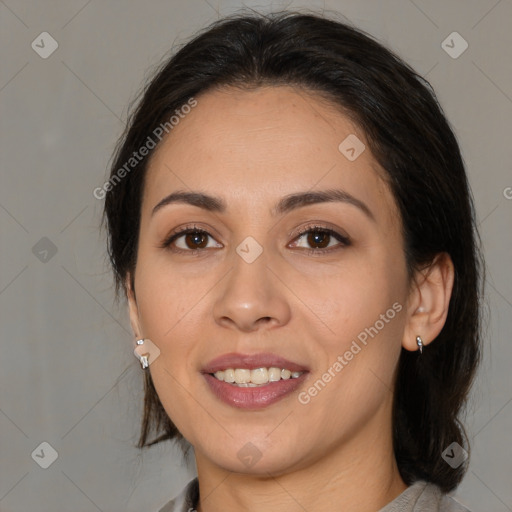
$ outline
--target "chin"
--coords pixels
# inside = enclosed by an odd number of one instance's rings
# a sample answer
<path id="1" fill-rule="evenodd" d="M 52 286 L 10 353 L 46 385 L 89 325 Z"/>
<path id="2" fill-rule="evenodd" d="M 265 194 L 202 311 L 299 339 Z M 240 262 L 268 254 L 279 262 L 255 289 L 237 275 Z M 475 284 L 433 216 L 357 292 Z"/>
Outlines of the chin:
<path id="1" fill-rule="evenodd" d="M 301 454 L 305 447 L 296 436 L 283 436 L 270 440 L 267 433 L 276 428 L 274 424 L 272 428 L 264 429 L 264 435 L 261 429 L 255 429 L 254 435 L 246 429 L 243 435 L 237 435 L 233 432 L 233 438 L 227 434 L 216 442 L 210 439 L 210 445 L 198 447 L 202 452 L 202 457 L 208 458 L 212 463 L 228 471 L 249 475 L 274 476 L 285 473 L 300 466 L 301 461 L 305 460 L 306 454 Z M 302 451 L 297 451 L 299 446 Z"/>

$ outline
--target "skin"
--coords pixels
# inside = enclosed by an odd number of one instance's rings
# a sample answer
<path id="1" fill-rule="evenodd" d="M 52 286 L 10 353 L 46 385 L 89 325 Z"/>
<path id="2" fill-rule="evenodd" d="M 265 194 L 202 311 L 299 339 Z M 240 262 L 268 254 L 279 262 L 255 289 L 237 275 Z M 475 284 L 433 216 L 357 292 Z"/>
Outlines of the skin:
<path id="1" fill-rule="evenodd" d="M 150 339 L 161 351 L 149 368 L 159 396 L 168 415 L 194 447 L 201 493 L 200 511 L 243 510 L 260 512 L 265 505 L 275 510 L 322 512 L 342 502 L 346 511 L 378 511 L 407 488 L 399 474 L 393 452 L 391 422 L 394 374 L 402 347 L 416 351 L 416 335 L 422 335 L 425 348 L 437 336 L 445 322 L 453 280 L 453 266 L 448 255 L 439 255 L 430 267 L 408 279 L 399 213 L 381 168 L 371 154 L 364 133 L 343 114 L 312 93 L 286 86 L 244 90 L 225 88 L 197 96 L 198 104 L 172 131 L 151 159 L 144 190 L 137 264 L 134 277 L 135 295 L 127 283 L 131 324 L 136 336 Z M 300 390 L 261 410 L 241 410 L 223 403 L 213 395 L 199 371 L 212 359 L 228 352 L 250 353 L 271 352 L 309 367 L 309 374 Z M 307 405 L 298 402 L 298 392 L 306 390 L 347 351 L 360 332 L 371 326 L 397 302 L 402 308 Z M 373 219 L 351 203 L 337 202 L 310 204 L 277 216 L 270 214 L 274 204 L 287 194 L 340 188 L 369 206 Z M 183 203 L 171 203 L 152 214 L 153 209 L 166 195 L 179 190 L 197 190 L 223 199 L 228 207 L 223 214 Z M 160 246 L 175 229 L 194 225 L 212 235 L 199 240 L 197 255 Z M 348 246 L 329 236 L 323 246 L 307 235 L 295 236 L 299 229 L 312 223 L 331 228 L 351 240 Z M 349 161 L 337 147 L 350 134 L 355 134 L 367 147 L 355 161 Z M 248 235 L 254 238 L 264 251 L 254 262 L 248 264 L 235 250 Z M 249 469 L 236 454 L 249 442 L 256 446 L 262 457 Z M 191 252 L 195 238 L 183 236 L 174 242 L 174 247 Z"/>

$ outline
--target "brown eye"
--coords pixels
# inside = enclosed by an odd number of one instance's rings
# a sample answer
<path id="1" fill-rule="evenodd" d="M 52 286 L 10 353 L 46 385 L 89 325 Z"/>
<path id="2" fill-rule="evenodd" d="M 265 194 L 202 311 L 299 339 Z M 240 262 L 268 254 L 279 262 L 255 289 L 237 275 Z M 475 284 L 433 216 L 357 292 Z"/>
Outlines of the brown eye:
<path id="1" fill-rule="evenodd" d="M 316 253 L 328 252 L 334 250 L 345 247 L 350 245 L 350 240 L 346 237 L 335 231 L 329 228 L 318 226 L 310 226 L 302 231 L 295 239 L 293 246 L 305 249 L 307 252 Z M 300 242 L 303 238 L 304 242 Z"/>
<path id="2" fill-rule="evenodd" d="M 324 248 L 328 246 L 331 238 L 331 235 L 328 233 L 320 231 L 309 231 L 307 238 L 307 242 L 312 246 L 319 246 L 315 248 Z"/>
<path id="3" fill-rule="evenodd" d="M 206 231 L 193 227 L 189 227 L 180 230 L 174 233 L 163 242 L 161 246 L 162 248 L 166 248 L 175 252 L 194 252 L 213 247 L 222 247 L 222 244 L 211 244 L 210 240 L 214 241 L 213 237 Z"/>
<path id="4" fill-rule="evenodd" d="M 208 235 L 202 232 L 193 232 L 182 235 L 186 245 L 189 249 L 206 248 L 208 241 Z"/>

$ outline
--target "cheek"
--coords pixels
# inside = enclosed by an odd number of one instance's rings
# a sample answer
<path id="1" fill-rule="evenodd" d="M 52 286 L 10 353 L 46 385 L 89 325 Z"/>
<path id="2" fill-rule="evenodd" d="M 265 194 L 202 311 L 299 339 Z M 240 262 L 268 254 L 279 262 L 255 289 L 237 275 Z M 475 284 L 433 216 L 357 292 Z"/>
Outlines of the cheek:
<path id="1" fill-rule="evenodd" d="M 197 358 L 197 344 L 191 340 L 198 340 L 198 324 L 201 318 L 206 319 L 205 302 L 201 300 L 211 286 L 206 277 L 186 277 L 172 272 L 162 260 L 141 257 L 138 262 L 135 286 L 141 326 L 144 336 L 150 339 L 160 349 L 160 355 L 150 366 L 151 376 L 160 400 L 166 411 L 178 428 L 184 432 L 190 429 L 186 426 L 201 418 L 196 418 L 197 409 L 190 399 L 190 390 L 194 390 L 194 378 L 197 378 L 197 368 L 193 365 Z"/>
<path id="2" fill-rule="evenodd" d="M 314 322 L 307 336 L 317 342 L 316 353 L 323 355 L 317 358 L 314 377 L 303 398 L 314 400 L 320 408 L 325 407 L 328 423 L 336 424 L 347 410 L 371 411 L 378 407 L 393 387 L 393 374 L 401 351 L 401 341 L 404 325 L 406 278 L 405 265 L 399 257 L 375 252 L 374 257 L 358 258 L 348 261 L 343 270 L 332 274 L 329 279 L 323 279 L 323 287 L 313 287 L 311 281 L 303 283 L 300 293 L 308 297 L 307 304 L 317 315 L 321 322 Z"/>
<path id="3" fill-rule="evenodd" d="M 188 316 L 203 293 L 202 289 L 207 287 L 203 280 L 190 279 L 181 275 L 169 266 L 163 257 L 147 257 L 142 253 L 138 263 L 136 275 L 136 290 L 141 322 L 145 335 L 165 345 L 170 340 L 175 339 L 175 332 L 187 327 Z"/>
<path id="4" fill-rule="evenodd" d="M 366 328 L 373 326 L 380 317 L 390 309 L 388 317 L 395 318 L 396 309 L 392 309 L 393 304 L 397 302 L 403 306 L 405 273 L 398 264 L 382 253 L 373 257 L 360 257 L 356 254 L 344 261 L 342 266 L 332 267 L 316 275 L 297 275 L 294 284 L 294 291 L 304 304 L 304 314 L 317 320 L 314 325 L 323 326 L 322 331 L 325 331 L 327 345 L 342 349 L 339 344 L 348 343 Z M 386 326 L 389 332 L 390 321 Z"/>
<path id="5" fill-rule="evenodd" d="M 191 348 L 189 340 L 193 338 L 193 324 L 189 319 L 194 302 L 193 297 L 189 297 L 173 288 L 168 287 L 162 280 L 158 287 L 153 287 L 149 281 L 141 292 L 141 296 L 139 300 L 139 310 L 144 336 L 150 338 L 159 348 L 167 367 L 174 372 L 188 369 L 186 365 L 190 364 L 189 352 Z"/>
<path id="6" fill-rule="evenodd" d="M 166 412 L 178 429 L 182 432 L 189 432 L 193 424 L 201 421 L 197 409 L 191 405 L 190 392 L 193 388 L 193 377 L 195 370 L 191 363 L 193 359 L 193 347 L 189 340 L 193 338 L 190 322 L 187 322 L 187 301 L 182 294 L 178 294 L 175 290 L 171 293 L 162 281 L 156 286 L 150 281 L 146 281 L 144 287 L 141 291 L 141 298 L 139 307 L 144 333 L 160 350 L 158 358 L 151 364 L 149 368 L 158 397 Z"/>

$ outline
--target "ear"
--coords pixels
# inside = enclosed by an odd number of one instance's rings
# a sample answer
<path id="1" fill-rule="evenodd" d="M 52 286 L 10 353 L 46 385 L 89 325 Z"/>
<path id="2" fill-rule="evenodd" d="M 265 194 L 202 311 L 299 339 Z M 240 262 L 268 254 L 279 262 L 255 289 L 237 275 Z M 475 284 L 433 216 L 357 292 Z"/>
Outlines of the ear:
<path id="1" fill-rule="evenodd" d="M 135 296 L 135 292 L 132 286 L 131 274 L 128 274 L 125 281 L 129 312 L 130 321 L 133 333 L 137 339 L 142 338 L 142 331 L 140 321 L 138 308 Z"/>
<path id="2" fill-rule="evenodd" d="M 439 253 L 429 266 L 416 272 L 409 294 L 407 309 L 407 317 L 402 345 L 406 350 L 413 351 L 418 350 L 416 339 L 417 335 L 421 337 L 425 346 L 435 339 L 441 331 L 446 321 L 454 280 L 454 266 L 450 256 L 446 253 Z"/>

